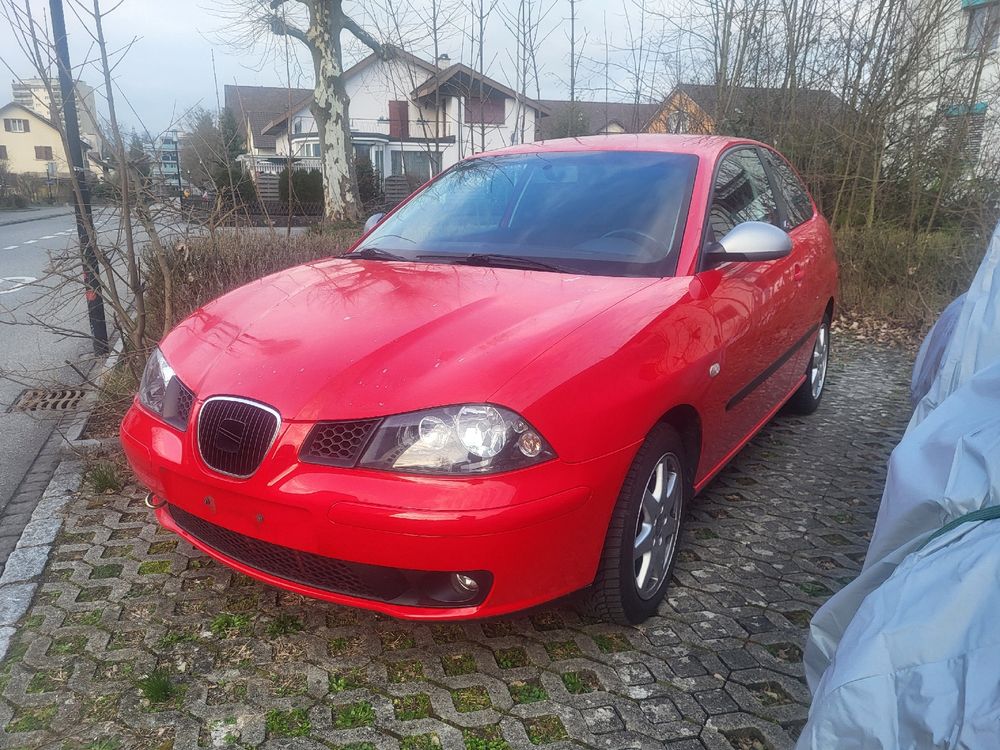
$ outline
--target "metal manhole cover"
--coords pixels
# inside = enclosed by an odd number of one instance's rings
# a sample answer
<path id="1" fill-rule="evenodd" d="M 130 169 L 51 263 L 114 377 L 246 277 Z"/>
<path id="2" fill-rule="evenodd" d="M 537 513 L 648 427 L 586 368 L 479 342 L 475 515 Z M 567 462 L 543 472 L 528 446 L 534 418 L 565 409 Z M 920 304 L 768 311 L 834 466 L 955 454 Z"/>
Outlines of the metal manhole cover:
<path id="1" fill-rule="evenodd" d="M 80 404 L 87 391 L 79 389 L 59 389 L 55 390 L 35 389 L 28 389 L 21 394 L 10 408 L 10 412 L 63 411 L 70 411 L 76 409 Z"/>

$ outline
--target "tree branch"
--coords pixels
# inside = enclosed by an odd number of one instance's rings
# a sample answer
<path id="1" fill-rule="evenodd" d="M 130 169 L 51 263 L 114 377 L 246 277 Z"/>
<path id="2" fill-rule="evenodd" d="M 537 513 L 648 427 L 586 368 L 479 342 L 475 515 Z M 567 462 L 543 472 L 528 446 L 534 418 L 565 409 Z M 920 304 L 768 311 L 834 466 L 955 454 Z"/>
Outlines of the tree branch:
<path id="1" fill-rule="evenodd" d="M 377 40 L 361 27 L 355 20 L 344 14 L 342 17 L 342 26 L 349 31 L 361 42 L 372 50 L 382 58 L 387 60 L 390 56 L 390 49 L 385 47 Z M 276 2 L 285 0 L 272 0 Z"/>
<path id="2" fill-rule="evenodd" d="M 309 43 L 306 33 L 300 29 L 287 23 L 284 19 L 277 15 L 271 15 L 269 19 L 271 31 L 275 34 L 289 36 L 307 45 Z M 272 0 L 272 6 L 274 6 L 275 2 L 279 3 L 285 0 Z"/>

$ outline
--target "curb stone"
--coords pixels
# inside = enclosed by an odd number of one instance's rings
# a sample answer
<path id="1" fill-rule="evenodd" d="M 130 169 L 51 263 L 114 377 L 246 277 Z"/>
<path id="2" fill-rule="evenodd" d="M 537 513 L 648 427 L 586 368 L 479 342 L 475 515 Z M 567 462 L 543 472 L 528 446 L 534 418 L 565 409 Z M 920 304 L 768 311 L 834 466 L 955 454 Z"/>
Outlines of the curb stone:
<path id="1" fill-rule="evenodd" d="M 48 213 L 38 216 L 33 216 L 24 218 L 0 221 L 0 227 L 9 226 L 26 223 L 34 221 L 63 217 L 74 213 L 74 209 L 66 209 L 68 210 L 58 213 Z"/>
<path id="2" fill-rule="evenodd" d="M 12 638 L 16 632 L 14 626 L 25 614 L 30 605 L 38 585 L 37 579 L 43 572 L 55 539 L 62 525 L 61 512 L 78 489 L 82 480 L 83 467 L 82 462 L 76 459 L 64 459 L 57 467 L 7 563 L 0 580 L 0 662 L 6 655 Z"/>

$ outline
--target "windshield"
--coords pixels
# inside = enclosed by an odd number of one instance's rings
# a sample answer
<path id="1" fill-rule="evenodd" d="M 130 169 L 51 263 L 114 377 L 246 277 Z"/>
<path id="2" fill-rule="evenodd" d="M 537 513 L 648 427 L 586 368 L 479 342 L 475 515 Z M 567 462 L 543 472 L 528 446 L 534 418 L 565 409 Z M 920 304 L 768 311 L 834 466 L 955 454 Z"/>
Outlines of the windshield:
<path id="1" fill-rule="evenodd" d="M 505 155 L 461 161 L 378 226 L 354 252 L 367 251 L 368 257 L 396 257 L 433 262 L 464 262 L 603 275 L 664 276 L 674 273 L 697 163 L 696 156 L 650 152 L 571 152 Z"/>

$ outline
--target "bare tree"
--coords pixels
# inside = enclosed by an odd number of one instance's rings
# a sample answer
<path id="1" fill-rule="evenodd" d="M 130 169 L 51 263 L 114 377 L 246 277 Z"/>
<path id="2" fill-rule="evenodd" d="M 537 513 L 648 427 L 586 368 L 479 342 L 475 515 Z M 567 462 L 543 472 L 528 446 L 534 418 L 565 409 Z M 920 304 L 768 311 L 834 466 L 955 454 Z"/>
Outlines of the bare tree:
<path id="1" fill-rule="evenodd" d="M 349 100 L 342 76 L 344 72 L 342 34 L 345 30 L 376 53 L 385 56 L 387 51 L 380 42 L 344 11 L 342 0 L 232 0 L 229 11 L 222 14 L 230 23 L 231 43 L 238 48 L 267 45 L 266 35 L 284 36 L 300 42 L 310 53 L 314 71 L 314 95 L 310 110 L 316 123 L 320 146 L 326 221 L 359 220 L 361 211 L 353 165 L 348 112 Z"/>

